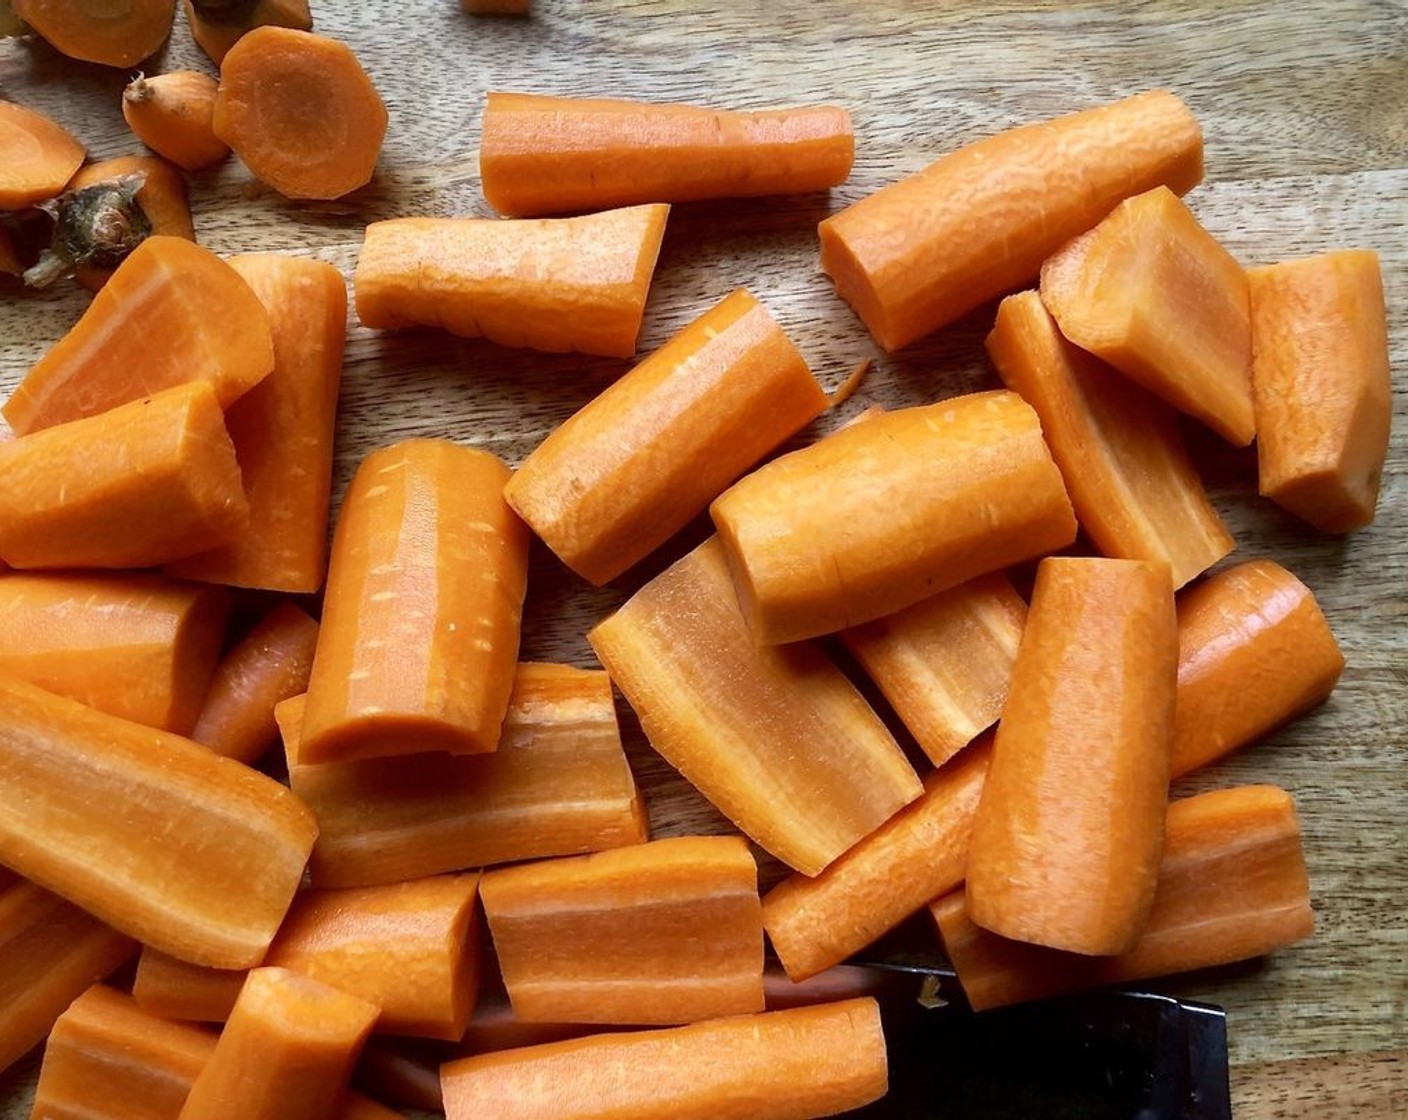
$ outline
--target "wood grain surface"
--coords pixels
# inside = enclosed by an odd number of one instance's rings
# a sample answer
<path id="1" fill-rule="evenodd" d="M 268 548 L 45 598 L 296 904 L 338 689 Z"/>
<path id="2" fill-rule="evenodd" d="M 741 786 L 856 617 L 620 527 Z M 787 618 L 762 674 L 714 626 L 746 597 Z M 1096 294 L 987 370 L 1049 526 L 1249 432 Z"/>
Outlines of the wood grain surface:
<path id="1" fill-rule="evenodd" d="M 817 267 L 817 220 L 961 144 L 1000 129 L 1163 85 L 1185 97 L 1206 129 L 1208 179 L 1188 197 L 1200 219 L 1247 265 L 1351 245 L 1381 252 L 1398 393 L 1392 444 L 1377 523 L 1345 540 L 1319 536 L 1255 495 L 1255 459 L 1197 431 L 1189 436 L 1214 500 L 1239 540 L 1232 561 L 1270 555 L 1294 569 L 1318 594 L 1349 659 L 1340 688 L 1322 709 L 1212 770 L 1182 782 L 1177 793 L 1241 782 L 1276 782 L 1295 792 L 1303 821 L 1318 927 L 1313 939 L 1261 963 L 1168 983 L 1165 989 L 1227 1007 L 1239 1116 L 1402 1117 L 1408 1032 L 1408 849 L 1402 817 L 1408 788 L 1405 544 L 1408 540 L 1408 436 L 1402 391 L 1408 372 L 1408 6 L 1398 0 L 1063 2 L 1046 5 L 777 0 L 769 5 L 681 0 L 538 0 L 531 20 L 466 17 L 452 0 L 314 0 L 318 29 L 351 43 L 386 98 L 392 119 L 378 175 L 369 188 L 335 204 L 292 204 L 259 185 L 235 162 L 191 180 L 198 238 L 220 253 L 279 249 L 322 257 L 351 275 L 364 223 L 389 216 L 488 214 L 479 189 L 476 146 L 484 92 L 490 88 L 690 101 L 743 108 L 831 100 L 853 111 L 859 147 L 851 180 L 828 196 L 682 206 L 672 215 L 639 346 L 644 354 L 736 286 L 746 286 L 772 308 L 829 388 L 866 356 L 880 359 L 858 397 L 806 434 L 827 430 L 872 401 L 896 407 L 995 384 L 981 347 L 991 307 L 896 355 L 883 357 Z M 518 352 L 432 333 L 381 336 L 354 326 L 348 344 L 335 485 L 338 493 L 368 450 L 410 435 L 440 435 L 491 449 L 514 462 L 631 363 Z M 96 159 L 139 151 L 117 108 L 125 74 L 75 63 L 28 39 L 0 42 L 0 95 L 44 110 L 72 128 Z M 703 535 L 698 525 L 613 587 L 590 590 L 539 547 L 533 556 L 523 655 L 591 664 L 583 632 L 642 580 Z M 0 283 L 0 392 L 7 393 L 36 358 L 74 322 L 88 298 L 66 283 L 47 293 L 24 292 Z M 724 830 L 725 822 L 649 750 L 624 705 L 621 716 L 657 834 Z M 168 49 L 146 69 L 210 68 L 179 19 Z M 26 1116 L 34 1063 L 0 1078 L 3 1118 Z"/>

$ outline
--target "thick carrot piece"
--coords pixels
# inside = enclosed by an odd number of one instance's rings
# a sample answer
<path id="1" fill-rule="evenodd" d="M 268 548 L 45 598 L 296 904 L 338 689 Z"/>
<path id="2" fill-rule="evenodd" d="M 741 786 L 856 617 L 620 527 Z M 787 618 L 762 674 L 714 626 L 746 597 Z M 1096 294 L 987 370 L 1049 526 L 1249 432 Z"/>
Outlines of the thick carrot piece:
<path id="1" fill-rule="evenodd" d="M 877 1003 L 871 998 L 811 1007 L 726 1018 L 668 1030 L 610 1034 L 462 1059 L 442 1067 L 442 1082 L 447 1120 L 658 1120 L 751 1120 L 765 1111 L 770 1120 L 810 1120 L 857 1108 L 883 1096 L 888 1086 L 887 1060 Z"/>
<path id="2" fill-rule="evenodd" d="M 286 601 L 273 609 L 219 662 L 190 737 L 222 756 L 252 765 L 280 739 L 274 711 L 278 703 L 306 691 L 319 629 L 318 624 L 294 604 Z"/>
<path id="3" fill-rule="evenodd" d="M 0 211 L 19 210 L 57 196 L 83 162 L 85 155 L 84 147 L 61 126 L 44 115 L 7 100 L 0 100 Z"/>
<path id="4" fill-rule="evenodd" d="M 309 867 L 313 882 L 319 887 L 346 887 L 394 882 L 463 868 L 590 852 L 642 843 L 648 839 L 646 808 L 622 747 L 609 678 L 601 671 L 526 662 L 518 667 L 498 749 L 487 755 L 461 756 L 439 753 L 310 765 L 302 764 L 299 737 L 304 699 L 295 697 L 279 705 L 276 713 L 284 736 L 291 785 L 319 819 L 320 835 Z"/>
<path id="5" fill-rule="evenodd" d="M 74 240 L 80 249 L 86 248 L 74 271 L 74 278 L 82 286 L 96 293 L 111 277 L 115 268 L 132 251 L 124 246 L 115 257 L 111 251 L 111 229 L 121 230 L 124 222 L 140 226 L 143 219 L 150 228 L 146 236 L 170 236 L 194 242 L 195 232 L 189 205 L 186 181 L 180 172 L 164 159 L 141 156 L 126 156 L 85 165 L 73 177 L 68 186 L 68 193 L 116 182 L 127 176 L 141 175 L 143 180 L 133 199 L 137 213 L 126 213 L 120 210 L 89 211 L 78 219 L 76 228 L 56 229 L 56 239 Z M 120 233 L 117 239 L 120 247 L 124 242 Z M 62 226 L 64 215 L 62 209 L 59 221 Z"/>
<path id="6" fill-rule="evenodd" d="M 825 409 L 828 399 L 798 351 L 762 304 L 741 288 L 729 295 L 551 433 L 525 461 L 506 487 L 505 498 L 566 565 L 598 586 L 629 569 L 682 528 L 742 474 Z"/>
<path id="7" fill-rule="evenodd" d="M 924 777 L 925 794 L 848 851 L 814 879 L 795 874 L 773 888 L 763 899 L 763 922 L 774 949 L 792 981 L 807 980 L 844 960 L 964 881 L 970 833 L 990 763 L 990 740 L 984 739 L 959 755 L 951 764 Z"/>
<path id="8" fill-rule="evenodd" d="M 317 763 L 431 751 L 481 753 L 495 750 L 513 683 L 527 573 L 528 532 L 502 498 L 510 471 L 495 455 L 439 440 L 417 439 L 380 449 L 364 459 L 343 501 L 333 545 L 327 592 L 301 733 L 300 760 Z"/>
<path id="9" fill-rule="evenodd" d="M 916 174 L 881 190 L 820 223 L 821 265 L 885 350 L 897 350 L 991 299 L 1031 281 L 1049 255 L 1102 220 L 1121 200 L 1163 184 L 1183 194 L 1203 178 L 1203 152 L 1200 128 L 1185 104 L 1170 92 L 1152 91 L 1087 111 L 1008 130 L 950 153 Z"/>
<path id="10" fill-rule="evenodd" d="M 788 194 L 827 190 L 846 181 L 854 159 L 854 137 L 849 115 L 842 107 L 824 106 L 734 112 L 691 105 L 490 92 L 483 115 L 479 166 L 486 200 L 502 215 L 524 217 L 649 203 Z"/>
<path id="11" fill-rule="evenodd" d="M 245 970 L 219 969 L 195 965 L 147 947 L 141 951 L 132 988 L 132 995 L 144 1012 L 165 1019 L 210 1023 L 224 1023 L 233 1009 L 248 974 Z"/>
<path id="12" fill-rule="evenodd" d="M 120 3 L 94 3 L 89 0 L 11 0 L 15 13 L 57 50 L 74 59 L 115 67 L 130 68 L 157 52 L 168 37 L 173 25 L 176 0 L 124 0 Z"/>
<path id="13" fill-rule="evenodd" d="M 1371 250 L 1348 250 L 1250 270 L 1254 384 L 1260 492 L 1318 528 L 1331 533 L 1345 533 L 1372 523 L 1387 451 L 1392 410 L 1392 393 L 1383 289 L 1378 258 Z"/>
<path id="14" fill-rule="evenodd" d="M 1322 702 L 1334 688 L 1346 661 L 1312 592 L 1290 572 L 1269 560 L 1256 560 L 1220 572 L 1183 594 L 1178 601 L 1179 658 L 1177 699 L 1172 741 L 1172 772 L 1175 778 L 1213 761 Z"/>
<path id="15" fill-rule="evenodd" d="M 0 444 L 0 473 L 7 481 L 0 493 L 0 556 L 13 568 L 118 568 L 154 566 L 228 541 L 249 519 L 236 456 L 224 425 L 224 416 L 208 381 L 179 386 L 94 416 L 60 425 Z"/>
<path id="16" fill-rule="evenodd" d="M 1175 588 L 1183 586 L 1233 550 L 1235 543 L 1208 498 L 1183 442 L 1174 414 L 1161 402 L 1099 360 L 1066 341 L 1034 290 L 1006 298 L 999 307 L 995 328 L 987 338 L 987 348 L 1005 384 L 1028 401 L 1036 411 L 1082 527 L 1105 556 L 1169 563 Z"/>
<path id="17" fill-rule="evenodd" d="M 327 566 L 327 528 L 335 428 L 346 328 L 347 294 L 341 273 L 325 262 L 269 254 L 236 256 L 228 262 L 264 305 L 271 328 L 275 359 L 272 373 L 227 409 L 226 422 L 240 466 L 251 513 L 249 526 L 234 542 L 179 562 L 169 570 L 185 577 L 239 586 L 298 593 L 313 593 L 322 586 Z"/>
<path id="18" fill-rule="evenodd" d="M 923 792 L 919 781 L 886 728 L 847 679 L 814 644 L 757 647 L 737 603 L 720 542 L 713 537 L 640 589 L 625 605 L 587 634 L 594 651 L 636 712 L 653 747 L 754 841 L 803 874 L 815 875 Z"/>
<path id="19" fill-rule="evenodd" d="M 625 358 L 633 356 L 669 210 L 665 203 L 624 208 L 572 218 L 519 220 L 403 218 L 368 225 L 354 278 L 356 308 L 361 324 L 374 329 L 399 329 L 417 326 L 437 327 L 462 337 L 483 338 L 507 346 Z"/>
<path id="20" fill-rule="evenodd" d="M 766 464 L 717 498 L 710 507 L 749 627 L 757 641 L 771 645 L 834 632 L 890 614 L 978 576 L 1068 545 L 1076 538 L 1076 521 L 1060 475 L 1043 438 L 1037 414 L 1013 392 L 978 393 L 882 414 Z"/>
<path id="21" fill-rule="evenodd" d="M 124 119 L 140 140 L 155 152 L 187 171 L 198 171 L 227 157 L 231 148 L 213 132 L 213 118 L 218 82 L 208 75 L 194 71 L 175 71 L 148 77 L 140 74 L 124 89 L 121 106 Z"/>
<path id="22" fill-rule="evenodd" d="M 313 24 L 308 0 L 254 0 L 250 3 L 231 3 L 227 0 L 182 0 L 192 36 L 197 45 L 219 66 L 232 46 L 250 30 L 260 26 L 278 26 L 310 31 Z"/>
<path id="23" fill-rule="evenodd" d="M 1109 958 L 1089 958 L 1004 939 L 975 925 L 963 890 L 955 891 L 931 907 L 947 951 L 975 1011 L 1107 984 L 1152 978 L 1261 956 L 1310 935 L 1314 924 L 1299 828 L 1291 795 L 1273 787 L 1249 786 L 1209 792 L 1172 803 L 1166 811 L 1165 843 L 1155 900 L 1142 938 L 1130 952 Z"/>
<path id="24" fill-rule="evenodd" d="M 229 968 L 248 967 L 262 958 L 297 888 L 317 831 L 311 814 L 279 783 L 182 738 L 125 721 L 13 679 L 0 679 L 0 862 L 133 937 L 191 962 Z"/>
<path id="25" fill-rule="evenodd" d="M 1026 615 L 1026 605 L 1005 575 L 999 572 L 976 578 L 891 615 L 842 632 L 839 637 L 875 683 L 933 764 L 942 765 L 996 721 L 1002 712 Z"/>
<path id="26" fill-rule="evenodd" d="M 976 922 L 1008 937 L 1085 954 L 1109 955 L 1128 951 L 1138 941 L 1152 904 L 1162 847 L 1177 673 L 1178 642 L 1173 593 L 1167 564 L 1140 561 L 1049 557 L 1039 564 L 1030 610 L 994 745 L 993 759 L 973 827 L 967 868 L 968 896 Z"/>

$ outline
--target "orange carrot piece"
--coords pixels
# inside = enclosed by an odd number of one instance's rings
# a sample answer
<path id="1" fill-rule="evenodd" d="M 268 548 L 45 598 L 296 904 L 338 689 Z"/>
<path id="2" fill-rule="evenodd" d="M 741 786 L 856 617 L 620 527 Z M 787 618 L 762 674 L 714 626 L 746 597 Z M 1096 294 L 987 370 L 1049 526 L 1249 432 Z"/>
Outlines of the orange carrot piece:
<path id="1" fill-rule="evenodd" d="M 843 961 L 964 880 L 970 832 L 990 762 L 989 739 L 985 737 L 943 768 L 926 775 L 924 795 L 842 855 L 815 879 L 795 874 L 774 887 L 763 899 L 763 921 L 773 947 L 792 981 L 806 980 Z"/>
<path id="2" fill-rule="evenodd" d="M 462 1059 L 443 1066 L 442 1082 L 447 1120 L 654 1120 L 750 1120 L 765 1111 L 770 1120 L 809 1120 L 858 1108 L 883 1096 L 888 1086 L 885 1044 L 876 1001 L 863 999 L 824 1005 L 726 1018 L 665 1030 L 610 1034 Z"/>
<path id="3" fill-rule="evenodd" d="M 1007 937 L 1091 955 L 1125 953 L 1137 943 L 1152 904 L 1162 847 L 1179 645 L 1168 565 L 1145 561 L 1050 557 L 1041 562 L 1008 696 L 995 738 L 993 759 L 973 826 L 967 873 L 969 901 L 977 923 Z"/>
<path id="4" fill-rule="evenodd" d="M 120 265 L 75 326 L 31 370 L 0 412 L 19 436 L 60 423 L 92 416 L 167 388 L 199 380 L 211 383 L 221 406 L 227 406 L 270 373 L 275 363 L 267 315 L 256 296 L 231 267 L 208 251 L 180 237 L 149 237 Z"/>
<path id="5" fill-rule="evenodd" d="M 310 31 L 313 24 L 308 0 L 255 0 L 251 3 L 230 4 L 227 0 L 182 0 L 192 36 L 199 47 L 219 66 L 230 49 L 243 36 L 256 27 L 270 25 Z"/>
<path id="6" fill-rule="evenodd" d="M 974 924 L 964 892 L 956 891 L 935 903 L 931 909 L 970 1004 L 979 1010 L 1107 984 L 1139 980 L 1231 963 L 1265 954 L 1309 935 L 1313 929 L 1308 880 L 1294 806 L 1288 793 L 1265 785 L 1212 791 L 1172 803 L 1166 812 L 1165 844 L 1154 905 L 1142 938 L 1129 953 L 1107 958 L 1084 957 L 1001 938 Z"/>
<path id="7" fill-rule="evenodd" d="M 41 1041 L 71 1002 L 136 954 L 138 945 L 74 906 L 32 884 L 21 881 L 0 891 L 0 1070 L 6 1069 Z"/>
<path id="8" fill-rule="evenodd" d="M 1185 204 L 1164 186 L 1122 202 L 1104 221 L 1060 250 L 1042 265 L 1040 297 L 1068 340 L 1104 360 L 1172 406 L 1198 419 L 1238 447 L 1250 444 L 1255 434 L 1251 379 L 1251 335 L 1248 280 L 1242 267 L 1199 223 Z"/>
<path id="9" fill-rule="evenodd" d="M 919 781 L 890 734 L 857 691 L 816 645 L 804 644 L 761 648 L 753 642 L 733 592 L 721 544 L 713 537 L 640 589 L 625 605 L 587 634 L 593 650 L 636 712 L 653 747 L 756 843 L 804 874 L 814 875 L 923 792 Z"/>
<path id="10" fill-rule="evenodd" d="M 186 181 L 180 172 L 165 160 L 153 157 L 126 156 L 85 165 L 74 175 L 67 188 L 71 192 L 85 189 L 135 174 L 142 174 L 145 180 L 135 196 L 135 201 L 150 225 L 150 236 L 170 236 L 195 241 L 195 231 L 189 205 Z M 114 269 L 91 263 L 82 263 L 75 269 L 74 280 L 91 291 L 99 291 L 112 276 Z"/>
<path id="11" fill-rule="evenodd" d="M 999 307 L 996 324 L 986 346 L 1005 384 L 1028 401 L 1036 411 L 1082 527 L 1105 556 L 1169 563 L 1175 588 L 1180 588 L 1233 550 L 1235 543 L 1209 500 L 1188 455 L 1174 415 L 1162 403 L 1108 366 L 1065 340 L 1036 292 L 1030 291 L 1006 298 Z"/>
<path id="12" fill-rule="evenodd" d="M 309 686 L 300 744 L 301 761 L 316 763 L 432 751 L 479 753 L 495 750 L 513 684 L 527 571 L 528 532 L 502 498 L 510 471 L 495 455 L 439 440 L 414 439 L 380 449 L 364 459 L 344 499 L 336 529 L 322 623 Z"/>
<path id="13" fill-rule="evenodd" d="M 790 194 L 827 190 L 844 182 L 853 165 L 854 137 L 848 112 L 834 105 L 731 112 L 691 105 L 489 92 L 483 115 L 480 166 L 485 199 L 501 214 L 518 217 L 593 210 L 644 203 Z"/>
<path id="14" fill-rule="evenodd" d="M 57 196 L 83 162 L 85 155 L 84 147 L 61 126 L 44 115 L 10 101 L 0 100 L 0 211 L 19 210 Z"/>
<path id="15" fill-rule="evenodd" d="M 227 409 L 226 422 L 238 459 L 251 512 L 250 527 L 230 544 L 180 561 L 170 570 L 188 578 L 293 593 L 313 593 L 322 586 L 327 566 L 327 528 L 335 427 L 346 327 L 347 295 L 342 275 L 328 263 L 271 254 L 234 256 L 228 263 L 253 291 L 266 310 L 272 333 L 275 359 L 273 372 Z"/>
<path id="16" fill-rule="evenodd" d="M 15 13 L 54 48 L 71 58 L 113 67 L 130 68 L 157 52 L 169 36 L 174 20 L 175 0 L 124 0 L 120 3 L 94 3 L 89 0 L 10 0 Z"/>
<path id="17" fill-rule="evenodd" d="M 595 584 L 604 584 L 627 570 L 684 527 L 739 476 L 827 408 L 827 398 L 798 351 L 762 304 L 740 288 L 695 321 L 554 431 L 524 462 L 506 487 L 505 498 L 566 565 Z"/>
<path id="18" fill-rule="evenodd" d="M 274 710 L 277 704 L 306 690 L 319 628 L 316 622 L 291 602 L 281 603 L 260 620 L 249 634 L 226 655 L 217 668 L 190 737 L 220 755 L 251 765 L 280 740 Z"/>
<path id="19" fill-rule="evenodd" d="M 891 352 L 954 320 L 966 312 L 1033 279 L 1046 258 L 1073 237 L 1093 227 L 1123 199 L 1164 183 L 1182 195 L 1202 180 L 1202 138 L 1198 124 L 1182 101 L 1169 92 L 1151 91 L 1090 110 L 1005 131 L 952 152 L 915 174 L 881 190 L 820 223 L 821 265 L 882 346 Z"/>
<path id="20" fill-rule="evenodd" d="M 1010 682 L 1011 673 L 1026 616 L 1026 605 L 1004 574 L 997 572 L 976 578 L 891 615 L 841 632 L 841 639 L 884 695 L 934 765 L 944 763 L 999 719 Z"/>
<path id="21" fill-rule="evenodd" d="M 0 475 L 7 481 L 0 491 L 0 555 L 13 568 L 117 568 L 154 566 L 227 541 L 247 523 L 248 510 L 235 453 L 224 425 L 224 416 L 208 381 L 179 386 L 87 418 L 69 422 L 0 444 Z"/>
<path id="22" fill-rule="evenodd" d="M 1387 451 L 1392 409 L 1392 394 L 1383 288 L 1377 254 L 1366 250 L 1348 250 L 1249 270 L 1253 341 L 1253 374 L 1260 492 L 1318 528 L 1331 533 L 1347 532 L 1372 523 Z"/>
<path id="23" fill-rule="evenodd" d="M 1013 392 L 980 393 L 885 413 L 766 464 L 717 498 L 710 508 L 751 633 L 758 642 L 776 644 L 838 631 L 894 612 L 983 574 L 1070 544 L 1076 536 L 1076 521 L 1059 472 L 1044 441 L 1036 413 Z"/>
<path id="24" fill-rule="evenodd" d="M 194 965 L 147 947 L 140 952 L 132 989 L 133 996 L 144 1012 L 165 1019 L 222 1024 L 232 1012 L 248 973 L 243 970 L 219 969 Z"/>
<path id="25" fill-rule="evenodd" d="M 252 29 L 230 48 L 221 64 L 221 76 L 213 114 L 213 133 L 228 145 L 257 178 L 291 199 L 336 199 L 367 184 L 373 175 L 389 119 L 378 91 L 350 48 L 340 41 L 302 30 L 266 25 Z"/>
<path id="26" fill-rule="evenodd" d="M 140 74 L 124 89 L 121 106 L 124 119 L 139 139 L 155 152 L 187 171 L 196 171 L 212 165 L 227 157 L 231 148 L 213 132 L 213 119 L 218 83 L 213 77 L 196 71 L 175 71 L 150 77 Z"/>
<path id="27" fill-rule="evenodd" d="M 1312 592 L 1290 572 L 1269 560 L 1255 560 L 1220 572 L 1181 595 L 1178 604 L 1179 656 L 1177 701 L 1173 728 L 1172 771 L 1175 778 L 1211 762 L 1322 702 L 1334 688 L 1346 661 Z"/>
<path id="28" fill-rule="evenodd" d="M 0 573 L 0 671 L 118 717 L 184 735 L 194 726 L 220 654 L 230 597 L 220 589 L 185 585 L 146 575 L 98 576 L 45 573 Z"/>
<path id="29" fill-rule="evenodd" d="M 317 831 L 311 814 L 279 783 L 177 736 L 125 721 L 11 678 L 0 677 L 0 861 L 130 936 L 191 962 L 231 968 L 251 966 L 263 956 L 297 887 Z"/>
<path id="30" fill-rule="evenodd" d="M 380 330 L 432 325 L 463 337 L 484 338 L 502 345 L 626 358 L 633 356 L 668 214 L 668 204 L 623 208 L 574 218 L 521 220 L 402 218 L 368 225 L 354 279 L 356 309 L 362 326 Z"/>
<path id="31" fill-rule="evenodd" d="M 308 765 L 302 763 L 299 737 L 304 699 L 298 696 L 276 706 L 285 744 L 290 784 L 319 819 L 320 833 L 309 868 L 313 883 L 321 887 L 348 887 L 392 882 L 464 868 L 597 851 L 646 842 L 649 834 L 645 806 L 623 750 L 608 677 L 603 671 L 527 662 L 518 667 L 498 749 L 487 755 L 459 756 L 442 753 Z"/>

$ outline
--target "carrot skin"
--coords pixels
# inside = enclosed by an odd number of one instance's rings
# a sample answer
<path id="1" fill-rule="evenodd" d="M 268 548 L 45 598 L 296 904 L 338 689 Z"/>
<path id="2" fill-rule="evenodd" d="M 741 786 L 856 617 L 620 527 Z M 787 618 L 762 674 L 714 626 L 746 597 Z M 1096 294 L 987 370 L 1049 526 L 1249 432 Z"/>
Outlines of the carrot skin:
<path id="1" fill-rule="evenodd" d="M 158 51 L 169 36 L 174 20 L 175 0 L 136 0 L 118 5 L 85 3 L 81 0 L 10 0 L 14 12 L 55 49 L 74 59 L 114 67 L 131 68 Z"/>
<path id="2" fill-rule="evenodd" d="M 212 125 L 218 82 L 206 74 L 194 71 L 175 71 L 147 77 L 139 74 L 123 91 L 122 116 L 138 138 L 155 152 L 187 171 L 199 171 L 229 156 L 230 148 L 214 134 Z"/>
<path id="3" fill-rule="evenodd" d="M 142 174 L 145 179 L 134 200 L 151 223 L 151 236 L 169 236 L 195 242 L 196 236 L 190 209 L 186 179 L 178 170 L 164 159 L 145 156 L 127 156 L 88 164 L 78 170 L 68 184 L 67 191 L 76 191 L 132 174 Z M 106 285 L 115 270 L 88 263 L 79 265 L 74 272 L 75 282 L 95 293 Z"/>
<path id="4" fill-rule="evenodd" d="M 0 211 L 20 210 L 58 195 L 84 161 L 85 149 L 67 130 L 46 116 L 7 100 L 0 100 L 0 173 Z"/>

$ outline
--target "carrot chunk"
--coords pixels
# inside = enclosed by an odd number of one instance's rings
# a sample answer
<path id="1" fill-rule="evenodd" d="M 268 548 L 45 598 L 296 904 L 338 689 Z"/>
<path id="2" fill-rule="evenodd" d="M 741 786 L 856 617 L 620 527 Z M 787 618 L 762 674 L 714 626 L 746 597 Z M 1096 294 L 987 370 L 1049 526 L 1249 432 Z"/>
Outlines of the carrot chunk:
<path id="1" fill-rule="evenodd" d="M 146 946 L 140 953 L 131 992 L 143 1011 L 163 1019 L 210 1023 L 222 1023 L 230 1016 L 248 975 L 246 970 L 212 968 L 191 964 Z"/>
<path id="2" fill-rule="evenodd" d="M 58 51 L 74 59 L 115 67 L 130 68 L 157 52 L 169 36 L 174 20 L 175 0 L 124 0 L 120 3 L 94 3 L 90 0 L 10 0 L 14 12 Z"/>
<path id="3" fill-rule="evenodd" d="M 0 100 L 0 211 L 20 210 L 58 195 L 83 162 L 85 155 L 84 147 L 61 126 L 44 115 L 7 100 Z"/>
<path id="4" fill-rule="evenodd" d="M 77 228 L 64 228 L 64 215 L 61 209 L 56 239 L 74 240 L 85 252 L 78 255 L 73 277 L 80 285 L 96 293 L 107 283 L 117 266 L 132 250 L 124 248 L 116 259 L 109 260 L 111 235 L 104 232 L 128 221 L 140 225 L 144 221 L 151 228 L 143 237 L 163 236 L 195 241 L 195 231 L 189 205 L 186 180 L 179 171 L 164 159 L 142 156 L 126 156 L 85 165 L 74 175 L 67 188 L 68 194 L 116 182 L 127 176 L 140 175 L 143 179 L 132 200 L 139 214 L 90 212 L 77 218 Z"/>
<path id="5" fill-rule="evenodd" d="M 231 148 L 213 132 L 213 116 L 219 82 L 205 74 L 195 71 L 175 71 L 150 77 L 140 74 L 124 89 L 121 106 L 124 119 L 139 139 L 154 151 L 185 170 L 198 171 L 227 157 Z"/>
<path id="6" fill-rule="evenodd" d="M 183 0 L 192 37 L 198 46 L 219 66 L 232 46 L 252 29 L 261 26 L 276 26 L 308 31 L 313 27 L 309 0 L 243 0 L 235 4 L 227 0 Z"/>
<path id="7" fill-rule="evenodd" d="M 675 534 L 742 474 L 826 408 L 828 399 L 797 350 L 761 303 L 740 288 L 703 315 L 550 434 L 517 471 L 505 490 L 506 500 L 569 567 L 598 586 L 617 577 Z"/>

